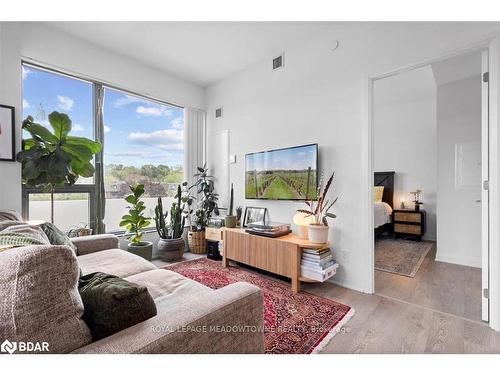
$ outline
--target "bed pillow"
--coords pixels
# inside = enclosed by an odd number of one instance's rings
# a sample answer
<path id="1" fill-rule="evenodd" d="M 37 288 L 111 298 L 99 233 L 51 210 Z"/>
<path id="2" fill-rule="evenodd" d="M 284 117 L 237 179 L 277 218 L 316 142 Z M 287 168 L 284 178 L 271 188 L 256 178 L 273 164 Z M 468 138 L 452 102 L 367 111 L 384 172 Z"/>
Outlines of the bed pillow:
<path id="1" fill-rule="evenodd" d="M 383 194 L 384 190 L 384 186 L 375 186 L 374 189 L 374 202 L 382 202 Z"/>

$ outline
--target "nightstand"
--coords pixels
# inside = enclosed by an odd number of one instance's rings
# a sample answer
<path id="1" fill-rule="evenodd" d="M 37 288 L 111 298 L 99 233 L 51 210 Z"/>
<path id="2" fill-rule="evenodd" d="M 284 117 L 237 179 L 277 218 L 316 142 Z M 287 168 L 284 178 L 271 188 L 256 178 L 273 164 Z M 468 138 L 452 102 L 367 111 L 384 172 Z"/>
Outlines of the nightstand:
<path id="1" fill-rule="evenodd" d="M 407 237 L 416 238 L 419 242 L 425 233 L 426 229 L 426 212 L 423 210 L 416 211 L 414 210 L 393 210 L 393 232 L 396 237 Z"/>

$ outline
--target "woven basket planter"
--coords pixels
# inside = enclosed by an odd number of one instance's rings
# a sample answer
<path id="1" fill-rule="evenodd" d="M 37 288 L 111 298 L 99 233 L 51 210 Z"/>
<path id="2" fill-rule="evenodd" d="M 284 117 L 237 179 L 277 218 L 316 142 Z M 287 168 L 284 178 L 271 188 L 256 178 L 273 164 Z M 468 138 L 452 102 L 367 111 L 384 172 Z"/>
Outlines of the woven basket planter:
<path id="1" fill-rule="evenodd" d="M 189 231 L 188 234 L 188 243 L 190 251 L 195 254 L 202 254 L 206 253 L 205 232 L 203 231 Z"/>

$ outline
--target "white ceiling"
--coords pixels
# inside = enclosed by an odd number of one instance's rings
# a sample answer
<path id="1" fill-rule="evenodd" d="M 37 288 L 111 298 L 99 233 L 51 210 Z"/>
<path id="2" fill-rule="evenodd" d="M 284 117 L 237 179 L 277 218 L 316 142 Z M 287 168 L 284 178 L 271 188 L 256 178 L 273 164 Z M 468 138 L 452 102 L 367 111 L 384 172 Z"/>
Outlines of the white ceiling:
<path id="1" fill-rule="evenodd" d="M 48 25 L 102 47 L 157 68 L 194 83 L 205 86 L 265 59 L 274 57 L 285 50 L 290 45 L 306 41 L 317 33 L 324 32 L 333 23 L 319 22 L 47 22 Z"/>

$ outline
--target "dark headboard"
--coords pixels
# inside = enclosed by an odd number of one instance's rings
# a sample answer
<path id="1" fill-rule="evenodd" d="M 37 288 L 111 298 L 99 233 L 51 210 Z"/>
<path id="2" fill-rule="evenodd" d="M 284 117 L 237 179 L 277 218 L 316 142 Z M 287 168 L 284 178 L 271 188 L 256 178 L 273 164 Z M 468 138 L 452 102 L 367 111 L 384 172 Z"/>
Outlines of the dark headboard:
<path id="1" fill-rule="evenodd" d="M 388 172 L 374 172 L 374 186 L 384 186 L 384 189 L 382 201 L 388 203 L 394 209 L 393 201 L 394 189 L 394 179 L 395 171 L 390 171 Z"/>

